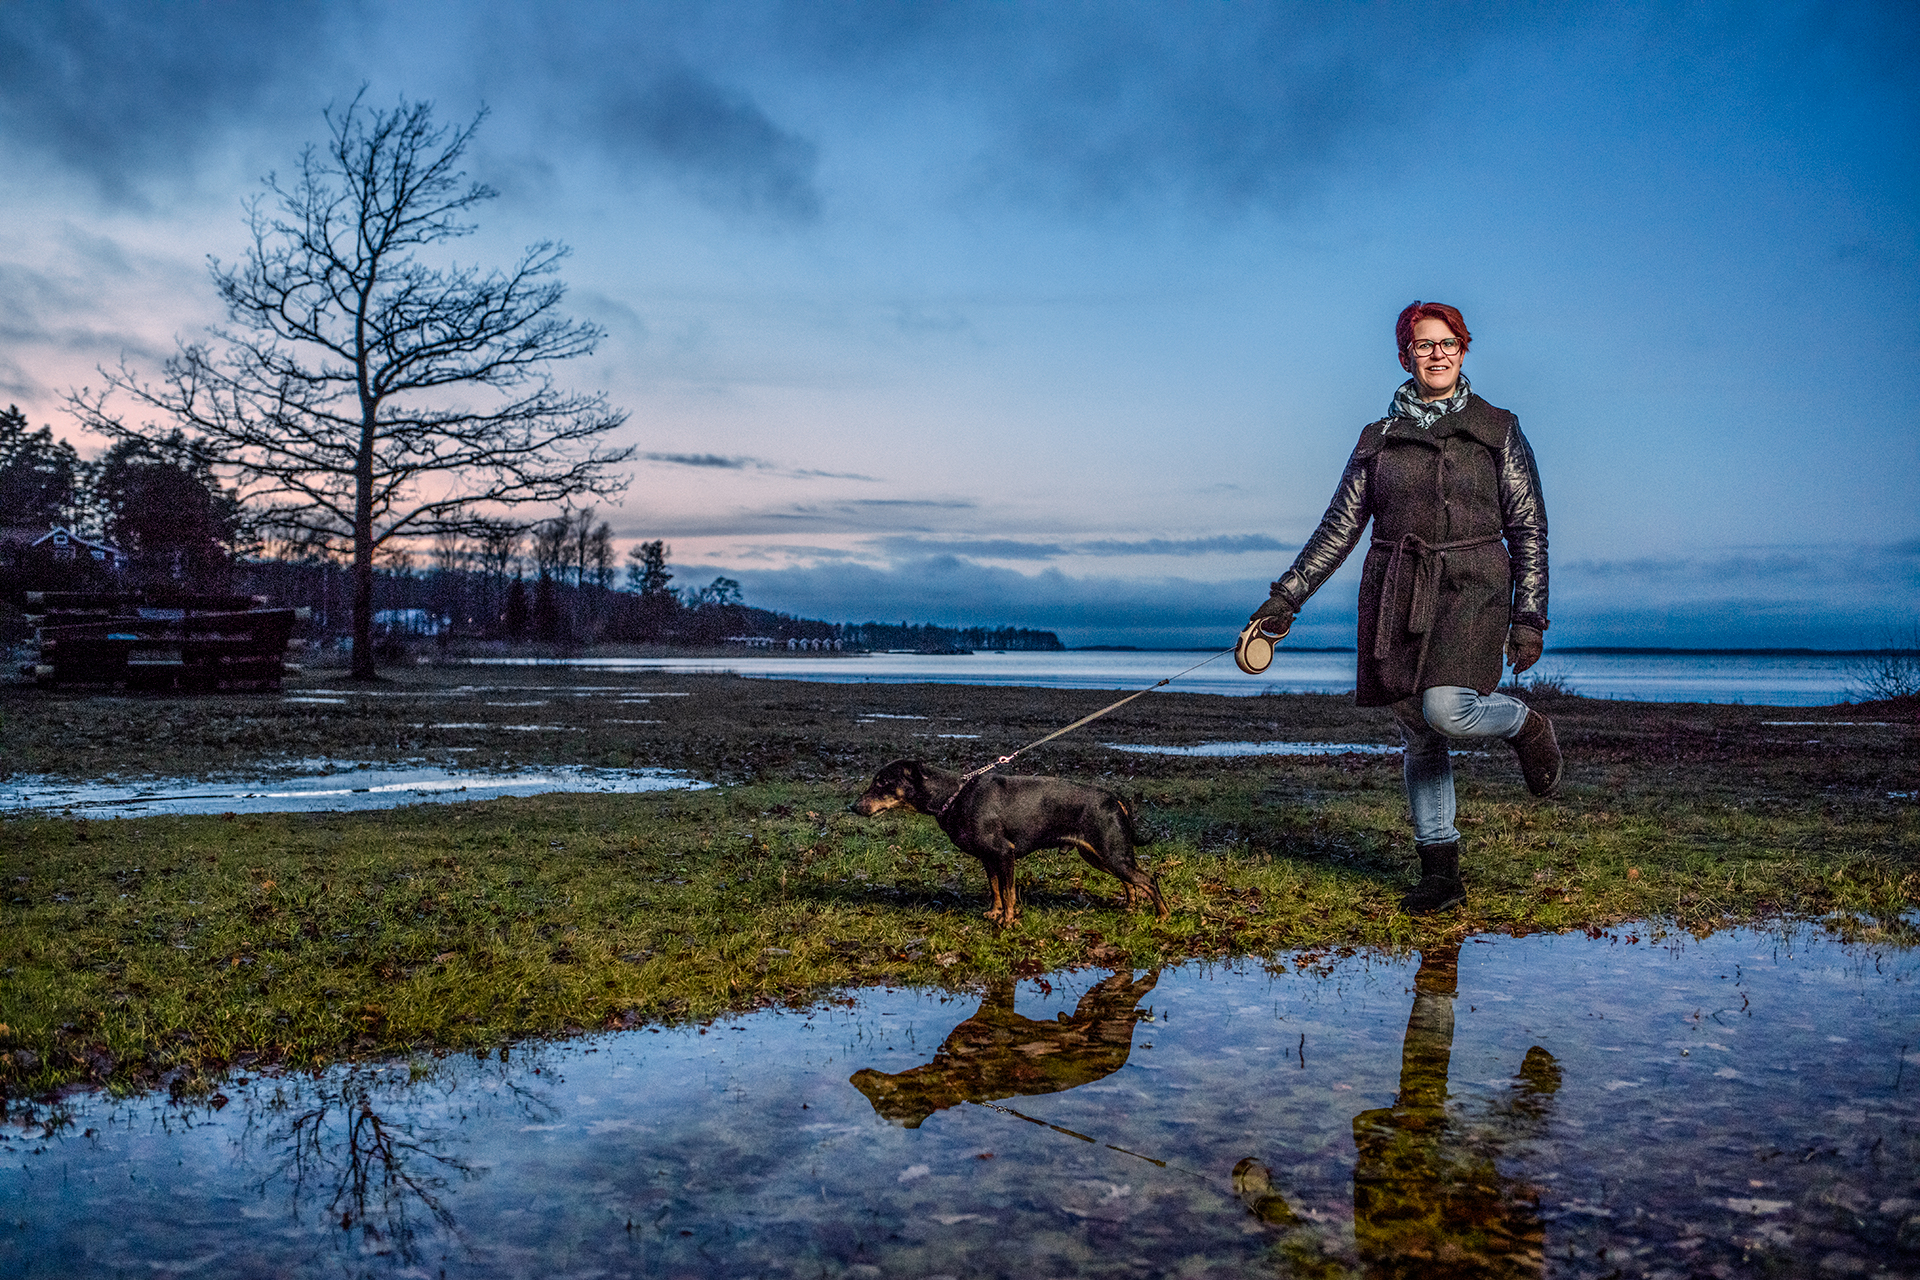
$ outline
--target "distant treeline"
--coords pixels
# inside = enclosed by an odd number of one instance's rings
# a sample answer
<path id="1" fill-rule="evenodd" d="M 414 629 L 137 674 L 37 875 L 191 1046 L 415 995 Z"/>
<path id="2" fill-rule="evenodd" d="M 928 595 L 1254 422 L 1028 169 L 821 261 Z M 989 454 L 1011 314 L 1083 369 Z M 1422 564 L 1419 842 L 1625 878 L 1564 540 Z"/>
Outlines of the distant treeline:
<path id="1" fill-rule="evenodd" d="M 867 622 L 842 626 L 839 630 L 846 647 L 880 651 L 906 651 L 924 653 L 951 653 L 978 650 L 1001 651 L 1060 651 L 1066 648 L 1054 632 L 1021 628 L 950 628 L 927 624 Z"/>
<path id="2" fill-rule="evenodd" d="M 738 582 L 723 577 L 698 590 L 641 592 L 595 581 L 564 579 L 549 571 L 532 576 L 502 567 L 493 571 L 437 568 L 419 572 L 380 570 L 374 577 L 376 628 L 388 642 L 475 640 L 574 645 L 606 643 L 709 647 L 753 641 L 764 647 L 786 647 L 789 640 L 831 649 L 841 630 L 833 624 L 753 607 L 742 601 Z M 237 563 L 233 573 L 239 590 L 271 596 L 275 604 L 303 605 L 312 610 L 312 625 L 320 636 L 346 635 L 351 616 L 351 580 L 346 567 L 328 562 L 263 561 Z"/>
<path id="3" fill-rule="evenodd" d="M 668 589 L 658 551 L 650 564 L 637 556 L 632 581 L 618 588 L 595 577 L 537 569 L 534 577 L 506 566 L 381 570 L 375 576 L 375 608 L 382 635 L 390 645 L 473 640 L 556 645 L 633 644 L 700 648 L 738 646 L 783 650 L 793 647 L 848 651 L 891 650 L 942 654 L 974 650 L 1059 651 L 1065 648 L 1055 633 L 1021 628 L 957 628 L 903 623 L 836 624 L 755 607 L 744 602 L 739 582 L 721 576 L 703 588 Z M 312 613 L 311 627 L 320 638 L 346 635 L 351 618 L 351 580 L 346 567 L 327 561 L 252 560 L 233 565 L 233 585 L 240 592 L 269 596 L 276 605 L 306 606 Z"/>

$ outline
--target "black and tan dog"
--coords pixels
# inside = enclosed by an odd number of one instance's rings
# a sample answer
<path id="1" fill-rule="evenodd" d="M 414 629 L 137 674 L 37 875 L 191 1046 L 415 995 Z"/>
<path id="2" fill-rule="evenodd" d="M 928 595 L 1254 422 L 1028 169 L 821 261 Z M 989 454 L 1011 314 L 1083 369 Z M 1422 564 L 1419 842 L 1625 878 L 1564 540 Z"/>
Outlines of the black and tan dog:
<path id="1" fill-rule="evenodd" d="M 1105 791 L 1052 778 L 987 775 L 974 780 L 912 760 L 897 760 L 883 767 L 852 809 L 865 817 L 899 806 L 935 817 L 940 827 L 960 849 L 982 861 L 993 902 L 986 918 L 1009 925 L 1017 918 L 1015 860 L 1041 848 L 1075 849 L 1089 864 L 1118 878 L 1125 887 L 1129 908 L 1143 892 L 1164 920 L 1170 915 L 1157 883 L 1137 866 L 1132 852 L 1140 841 L 1125 803 Z"/>

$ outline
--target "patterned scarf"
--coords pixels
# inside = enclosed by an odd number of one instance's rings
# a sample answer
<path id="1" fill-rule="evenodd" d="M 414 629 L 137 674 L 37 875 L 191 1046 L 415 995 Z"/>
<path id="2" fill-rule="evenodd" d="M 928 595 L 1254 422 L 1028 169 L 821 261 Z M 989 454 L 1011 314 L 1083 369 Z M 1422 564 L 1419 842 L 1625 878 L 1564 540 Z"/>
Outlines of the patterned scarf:
<path id="1" fill-rule="evenodd" d="M 1446 399 L 1430 402 L 1420 398 L 1417 381 L 1410 379 L 1394 393 L 1388 417 L 1409 417 L 1423 430 L 1430 429 L 1439 418 L 1464 407 L 1471 390 L 1469 381 L 1465 374 L 1461 373 L 1454 391 Z"/>

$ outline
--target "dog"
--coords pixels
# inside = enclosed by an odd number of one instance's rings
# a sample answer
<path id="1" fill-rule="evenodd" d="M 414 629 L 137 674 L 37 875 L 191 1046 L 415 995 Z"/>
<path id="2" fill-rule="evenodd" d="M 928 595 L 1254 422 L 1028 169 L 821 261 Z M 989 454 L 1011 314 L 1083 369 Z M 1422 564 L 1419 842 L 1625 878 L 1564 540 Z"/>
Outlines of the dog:
<path id="1" fill-rule="evenodd" d="M 1014 873 L 1016 860 L 1040 848 L 1074 849 L 1090 864 L 1122 881 L 1130 909 L 1142 892 L 1155 904 L 1160 921 L 1170 914 L 1157 882 L 1138 867 L 1132 851 L 1141 842 L 1126 805 L 1108 792 L 1052 778 L 987 775 L 971 780 L 910 758 L 886 764 L 851 808 L 864 817 L 898 807 L 930 815 L 960 849 L 982 861 L 993 903 L 984 917 L 1001 925 L 1013 925 L 1018 915 Z"/>

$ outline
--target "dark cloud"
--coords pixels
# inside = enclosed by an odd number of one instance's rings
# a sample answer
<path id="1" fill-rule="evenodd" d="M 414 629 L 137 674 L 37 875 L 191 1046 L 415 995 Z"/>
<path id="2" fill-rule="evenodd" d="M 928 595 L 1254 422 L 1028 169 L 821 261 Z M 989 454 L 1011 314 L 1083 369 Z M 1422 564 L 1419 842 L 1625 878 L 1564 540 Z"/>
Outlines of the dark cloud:
<path id="1" fill-rule="evenodd" d="M 1574 560 L 1555 564 L 1555 576 L 1585 588 L 1614 589 L 1621 583 L 1666 591 L 1678 588 L 1712 597 L 1769 586 L 1782 590 L 1859 588 L 1884 590 L 1914 583 L 1920 571 L 1920 542 L 1886 544 L 1847 544 L 1729 549 L 1716 554 L 1692 556 L 1651 556 L 1612 560 Z"/>
<path id="2" fill-rule="evenodd" d="M 835 472 L 815 469 L 784 468 L 774 463 L 749 456 L 732 456 L 700 453 L 696 454 L 649 452 L 638 455 L 645 460 L 681 466 L 730 470 L 748 469 L 775 473 L 792 478 L 809 479 L 842 479 L 873 482 L 876 478 L 856 473 Z"/>
<path id="3" fill-rule="evenodd" d="M 1554 648 L 1594 645 L 1633 647 L 1706 648 L 1789 648 L 1844 649 L 1873 648 L 1900 634 L 1901 619 L 1870 607 L 1840 606 L 1766 598 L 1717 600 L 1708 605 L 1674 608 L 1641 608 L 1623 602 L 1613 607 L 1558 609 L 1548 640 L 1548 657 Z"/>
<path id="4" fill-rule="evenodd" d="M 936 509 L 945 510 L 970 509 L 979 505 L 971 499 L 854 499 L 840 505 L 845 507 L 875 509 Z"/>
<path id="5" fill-rule="evenodd" d="M 659 522 L 646 537 L 745 537 L 801 531 L 814 536 L 837 533 L 890 534 L 905 525 L 919 531 L 931 518 L 972 509 L 977 505 L 969 500 L 941 499 L 852 499 L 825 503 L 798 503 L 775 507 L 690 513 Z"/>
<path id="6" fill-rule="evenodd" d="M 1505 5 L 1455 6 L 1439 22 L 1421 1 L 1343 7 L 1309 3 L 1116 5 L 1092 1 L 1031 6 L 780 6 L 776 23 L 798 57 L 890 84 L 932 86 L 984 122 L 986 140 L 972 167 L 983 188 L 1094 211 L 1151 195 L 1222 209 L 1290 206 L 1334 164 L 1357 152 L 1391 146 L 1390 125 L 1404 118 L 1410 86 L 1439 102 L 1503 36 L 1525 23 L 1535 37 L 1562 20 L 1529 8 L 1518 16 Z"/>
<path id="7" fill-rule="evenodd" d="M 0 6 L 0 126 L 6 134 L 91 177 L 109 199 L 132 200 L 138 178 L 190 167 L 202 151 L 269 103 L 283 103 L 288 89 L 307 82 L 311 73 L 331 64 L 330 24 L 338 6 L 299 0 L 265 5 L 186 0 L 162 5 L 96 0 L 15 1 Z M 319 103 L 300 103 L 309 112 Z"/>
<path id="8" fill-rule="evenodd" d="M 1706 555 L 1572 561 L 1554 566 L 1551 640 L 1560 643 L 1695 647 L 1867 647 L 1916 618 L 1914 601 L 1920 598 L 1920 543 L 1733 549 Z"/>
<path id="9" fill-rule="evenodd" d="M 1076 555 L 1096 557 L 1153 556 L 1189 557 L 1201 555 L 1288 551 L 1298 546 L 1263 535 L 1224 535 L 1189 539 L 1096 540 L 1080 542 L 1031 542 L 1007 539 L 929 539 L 905 536 L 879 540 L 874 547 L 892 556 L 952 555 L 995 560 L 1048 560 Z"/>
<path id="10" fill-rule="evenodd" d="M 749 601 L 765 607 L 838 621 L 904 620 L 952 625 L 1012 625 L 1056 630 L 1068 644 L 1129 643 L 1151 648 L 1231 644 L 1251 605 L 1266 596 L 1266 582 L 1201 583 L 1183 579 L 1075 578 L 1050 568 L 1035 575 L 981 565 L 953 556 L 932 556 L 887 569 L 848 564 L 781 570 L 704 566 L 687 570 L 694 580 L 712 571 L 740 578 Z M 1352 618 L 1341 620 L 1335 610 L 1317 610 L 1311 633 L 1325 631 L 1334 638 L 1313 643 L 1351 644 Z"/>
<path id="11" fill-rule="evenodd" d="M 815 469 L 793 469 L 783 473 L 796 478 L 814 478 L 854 480 L 873 483 L 877 483 L 879 478 L 858 473 L 835 472 Z"/>
<path id="12" fill-rule="evenodd" d="M 1033 561 L 1050 560 L 1069 553 L 1064 544 L 1029 542 L 1006 539 L 967 539 L 935 540 L 903 536 L 876 540 L 874 548 L 892 557 L 922 557 L 932 555 L 962 556 L 980 559 Z"/>
<path id="13" fill-rule="evenodd" d="M 738 469 L 764 466 L 758 460 L 748 457 L 731 457 L 712 454 L 687 454 L 650 452 L 639 455 L 646 460 L 683 466 L 703 468 Z"/>
<path id="14" fill-rule="evenodd" d="M 818 151 L 813 143 L 779 126 L 746 95 L 725 88 L 689 66 L 667 66 L 629 81 L 622 79 L 607 86 L 594 114 L 598 140 L 610 154 L 628 163 L 642 163 L 672 172 L 697 198 L 710 206 L 793 223 L 809 223 L 820 216 L 820 197 L 814 182 Z"/>
<path id="15" fill-rule="evenodd" d="M 1200 555 L 1292 551 L 1300 544 L 1283 542 L 1266 535 L 1241 534 L 1189 539 L 1103 540 L 1074 544 L 1070 550 L 1076 554 L 1105 557 L 1150 555 L 1187 557 Z"/>

